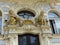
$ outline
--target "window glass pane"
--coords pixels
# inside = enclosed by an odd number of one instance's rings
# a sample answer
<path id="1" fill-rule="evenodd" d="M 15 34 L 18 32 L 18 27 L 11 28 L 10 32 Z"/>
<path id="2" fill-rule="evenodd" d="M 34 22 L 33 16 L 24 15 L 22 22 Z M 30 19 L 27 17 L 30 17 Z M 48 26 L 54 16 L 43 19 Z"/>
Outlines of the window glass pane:
<path id="1" fill-rule="evenodd" d="M 55 22 L 56 23 L 56 27 L 59 28 L 60 28 L 60 20 L 57 19 Z"/>
<path id="2" fill-rule="evenodd" d="M 57 18 L 58 17 L 56 13 L 50 12 L 49 14 L 48 12 L 48 17 L 55 18 Z"/>
<path id="3" fill-rule="evenodd" d="M 26 36 L 23 36 L 22 38 L 21 36 L 20 45 L 26 45 Z"/>
<path id="4" fill-rule="evenodd" d="M 60 20 L 56 20 L 55 23 L 56 21 L 56 25 L 57 29 L 56 31 L 59 35 L 60 33 Z"/>
<path id="5" fill-rule="evenodd" d="M 25 11 L 21 11 L 17 13 L 19 16 L 25 19 L 30 19 L 34 17 L 35 16 L 32 12 L 24 10 Z"/>
<path id="6" fill-rule="evenodd" d="M 37 38 L 32 36 L 30 37 L 31 41 L 31 45 L 38 45 Z"/>
<path id="7" fill-rule="evenodd" d="M 3 40 L 0 40 L 0 45 L 7 45 L 4 43 L 7 43 Z"/>

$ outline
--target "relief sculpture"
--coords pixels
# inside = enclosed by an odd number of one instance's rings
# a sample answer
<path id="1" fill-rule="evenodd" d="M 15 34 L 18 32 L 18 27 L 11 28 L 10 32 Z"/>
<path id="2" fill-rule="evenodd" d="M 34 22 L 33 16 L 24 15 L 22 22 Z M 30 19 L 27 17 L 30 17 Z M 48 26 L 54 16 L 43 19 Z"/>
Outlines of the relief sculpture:
<path id="1" fill-rule="evenodd" d="M 42 25 L 46 25 L 46 20 L 44 14 L 44 13 L 45 12 L 41 11 L 39 16 L 35 19 L 37 24 Z"/>
<path id="2" fill-rule="evenodd" d="M 13 25 L 15 25 L 17 23 L 17 19 L 14 15 L 13 11 L 11 9 L 9 12 L 9 17 L 10 15 L 8 22 L 8 24 Z"/>

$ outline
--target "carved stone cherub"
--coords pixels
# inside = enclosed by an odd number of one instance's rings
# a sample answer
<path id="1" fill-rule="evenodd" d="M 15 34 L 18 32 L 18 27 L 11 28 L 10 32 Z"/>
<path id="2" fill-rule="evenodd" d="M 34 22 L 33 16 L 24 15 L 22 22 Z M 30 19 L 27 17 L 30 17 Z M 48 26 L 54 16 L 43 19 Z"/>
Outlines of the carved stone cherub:
<path id="1" fill-rule="evenodd" d="M 43 10 L 42 12 L 41 10 L 40 14 L 36 19 L 36 23 L 38 23 L 40 25 L 46 25 L 46 20 L 44 14 Z"/>
<path id="2" fill-rule="evenodd" d="M 17 23 L 17 19 L 14 15 L 13 11 L 11 9 L 9 12 L 10 18 L 9 16 L 8 24 L 13 25 Z"/>
<path id="3" fill-rule="evenodd" d="M 8 22 L 9 24 L 13 25 L 17 23 L 17 21 L 16 17 L 10 16 L 10 18 Z"/>

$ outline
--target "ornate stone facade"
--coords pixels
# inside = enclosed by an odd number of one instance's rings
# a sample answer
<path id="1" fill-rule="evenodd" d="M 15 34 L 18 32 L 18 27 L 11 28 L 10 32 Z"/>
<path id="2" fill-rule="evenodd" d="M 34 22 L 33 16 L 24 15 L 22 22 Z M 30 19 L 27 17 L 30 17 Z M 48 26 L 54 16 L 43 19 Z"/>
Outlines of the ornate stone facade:
<path id="1" fill-rule="evenodd" d="M 17 0 L 19 1 L 15 0 L 9 0 L 11 1 L 7 0 L 0 0 L 1 1 L 3 2 L 0 2 L 1 7 L 0 5 L 0 7 L 2 14 L 1 18 L 2 16 L 2 28 L 1 32 L 0 39 L 5 41 L 4 45 L 19 45 L 18 40 L 18 35 L 29 34 L 35 35 L 39 35 L 39 41 L 40 45 L 60 45 L 60 44 L 59 40 L 57 43 L 53 43 L 52 40 L 53 39 L 60 39 L 60 34 L 56 34 L 58 33 L 54 34 L 52 32 L 53 28 L 51 31 L 51 26 L 49 20 L 50 18 L 47 16 L 49 16 L 49 12 L 55 12 L 59 15 L 57 16 L 60 16 L 60 10 L 59 6 L 60 8 L 60 4 L 59 2 L 58 4 L 59 0 L 55 1 L 56 0 L 51 1 L 53 0 L 28 0 L 30 1 L 26 0 Z M 27 19 L 22 18 L 21 16 L 17 14 L 19 11 L 23 11 L 23 10 L 27 11 L 25 10 L 32 12 L 35 16 L 33 18 Z M 60 21 L 60 17 L 58 18 L 51 18 L 52 19 Z"/>

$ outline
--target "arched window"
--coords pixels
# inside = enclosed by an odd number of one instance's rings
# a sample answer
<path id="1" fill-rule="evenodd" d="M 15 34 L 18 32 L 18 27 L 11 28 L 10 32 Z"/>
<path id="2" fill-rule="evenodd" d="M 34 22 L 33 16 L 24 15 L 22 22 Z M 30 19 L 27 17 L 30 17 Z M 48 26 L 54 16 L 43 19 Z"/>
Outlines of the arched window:
<path id="1" fill-rule="evenodd" d="M 53 12 L 49 12 L 48 15 L 49 18 L 58 18 L 59 17 L 57 13 Z"/>
<path id="2" fill-rule="evenodd" d="M 51 29 L 54 34 L 59 32 L 56 31 L 58 31 L 57 28 L 57 24 L 55 23 L 58 23 L 59 24 L 57 20 L 59 19 L 59 18 L 58 14 L 54 12 L 49 12 L 48 15 L 50 23 Z M 59 20 L 59 21 L 60 21 L 60 20 Z"/>
<path id="3" fill-rule="evenodd" d="M 21 17 L 25 19 L 30 19 L 34 17 L 35 17 L 34 13 L 31 12 L 26 10 L 22 10 L 24 11 L 19 11 L 17 14 Z"/>

